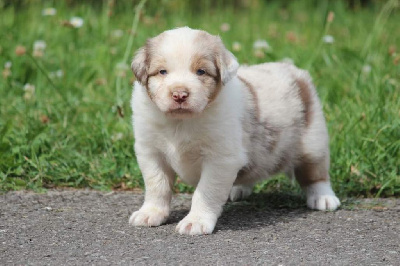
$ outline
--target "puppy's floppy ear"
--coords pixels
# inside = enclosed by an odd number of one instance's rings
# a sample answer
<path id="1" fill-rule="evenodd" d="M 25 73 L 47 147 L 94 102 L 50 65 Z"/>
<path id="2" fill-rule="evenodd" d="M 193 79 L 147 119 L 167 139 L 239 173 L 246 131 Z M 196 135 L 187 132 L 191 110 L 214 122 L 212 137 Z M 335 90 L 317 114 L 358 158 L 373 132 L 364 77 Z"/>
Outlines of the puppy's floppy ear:
<path id="1" fill-rule="evenodd" d="M 133 72 L 137 79 L 141 84 L 146 85 L 147 81 L 148 73 L 148 58 L 146 45 L 137 51 L 131 65 L 131 68 Z"/>
<path id="2" fill-rule="evenodd" d="M 220 39 L 221 38 L 218 38 L 221 45 L 220 45 L 218 54 L 217 59 L 217 64 L 220 72 L 221 78 L 222 83 L 225 84 L 233 77 L 235 76 L 238 68 L 239 68 L 239 64 L 236 58 L 231 52 L 227 50 Z"/>

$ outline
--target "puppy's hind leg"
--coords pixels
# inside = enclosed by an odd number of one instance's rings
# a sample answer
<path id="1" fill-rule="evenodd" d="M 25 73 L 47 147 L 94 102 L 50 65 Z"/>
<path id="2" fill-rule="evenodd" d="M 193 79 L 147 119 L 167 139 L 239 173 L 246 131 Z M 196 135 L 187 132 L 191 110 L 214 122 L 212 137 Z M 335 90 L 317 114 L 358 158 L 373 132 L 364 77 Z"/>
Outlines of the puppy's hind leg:
<path id="1" fill-rule="evenodd" d="M 251 184 L 249 185 L 234 185 L 231 189 L 229 198 L 231 202 L 243 200 L 244 199 L 251 195 L 253 189 L 253 185 Z"/>
<path id="2" fill-rule="evenodd" d="M 315 162 L 303 161 L 300 165 L 295 168 L 295 175 L 297 180 L 306 193 L 307 199 L 307 206 L 312 209 L 321 210 L 333 210 L 337 209 L 340 205 L 340 201 L 336 196 L 331 187 L 328 169 L 329 162 L 325 160 Z"/>
<path id="3" fill-rule="evenodd" d="M 303 71 L 296 81 L 299 88 L 299 95 L 304 105 L 304 127 L 301 136 L 301 151 L 299 155 L 300 160 L 294 168 L 295 177 L 307 194 L 307 204 L 309 208 L 320 210 L 335 210 L 340 205 L 340 201 L 335 195 L 331 187 L 329 173 L 330 156 L 329 151 L 329 143 L 328 134 L 321 106 L 314 87 L 308 74 Z"/>

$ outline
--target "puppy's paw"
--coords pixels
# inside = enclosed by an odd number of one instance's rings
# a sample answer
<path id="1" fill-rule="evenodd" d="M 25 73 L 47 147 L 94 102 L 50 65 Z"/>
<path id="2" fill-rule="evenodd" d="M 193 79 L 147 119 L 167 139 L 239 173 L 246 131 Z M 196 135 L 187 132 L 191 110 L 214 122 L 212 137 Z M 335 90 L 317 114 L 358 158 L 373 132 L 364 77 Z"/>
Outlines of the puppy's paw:
<path id="1" fill-rule="evenodd" d="M 209 217 L 194 215 L 190 213 L 184 218 L 184 219 L 179 222 L 176 228 L 176 231 L 180 233 L 178 234 L 195 235 L 199 235 L 210 234 L 212 233 L 214 229 L 216 224 L 217 218 L 213 218 Z"/>
<path id="2" fill-rule="evenodd" d="M 252 186 L 238 185 L 234 185 L 231 190 L 229 198 L 232 202 L 242 200 L 246 198 L 251 195 L 252 191 Z"/>
<path id="3" fill-rule="evenodd" d="M 321 211 L 328 210 L 332 211 L 337 209 L 340 205 L 340 201 L 335 195 L 330 186 L 329 182 L 321 182 L 312 184 L 306 188 L 307 194 L 307 206 L 312 209 L 321 210 Z"/>
<path id="4" fill-rule="evenodd" d="M 164 211 L 156 207 L 142 207 L 141 209 L 133 213 L 129 219 L 129 224 L 136 226 L 146 226 L 150 227 L 154 226 L 158 226 L 162 224 L 167 220 L 169 213 L 168 211 Z"/>
<path id="5" fill-rule="evenodd" d="M 335 196 L 330 196 L 327 195 L 323 196 L 319 196 L 311 197 L 307 198 L 307 206 L 312 209 L 321 210 L 321 211 L 328 210 L 332 211 L 337 209 L 340 205 L 340 203 L 339 199 Z"/>

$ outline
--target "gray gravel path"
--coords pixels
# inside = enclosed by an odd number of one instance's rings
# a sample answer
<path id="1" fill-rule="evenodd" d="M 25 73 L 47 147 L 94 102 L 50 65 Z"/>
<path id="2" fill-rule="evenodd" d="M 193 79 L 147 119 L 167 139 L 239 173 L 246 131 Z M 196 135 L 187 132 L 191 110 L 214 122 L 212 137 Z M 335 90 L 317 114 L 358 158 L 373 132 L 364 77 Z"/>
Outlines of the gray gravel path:
<path id="1" fill-rule="evenodd" d="M 238 265 L 400 265 L 400 199 L 384 200 L 362 200 L 345 204 L 344 208 L 334 212 L 321 212 L 306 210 L 301 197 L 282 195 L 257 195 L 244 202 L 238 203 L 228 203 L 213 235 L 193 237 L 177 235 L 174 230 L 177 222 L 185 216 L 190 206 L 190 195 L 176 195 L 173 200 L 173 211 L 167 225 L 155 228 L 135 228 L 128 225 L 128 218 L 132 211 L 140 207 L 144 196 L 140 193 L 128 192 L 114 192 L 108 193 L 80 190 L 50 191 L 45 194 L 36 194 L 29 192 L 10 192 L 0 196 L 0 265 L 80 265 L 84 264 L 107 265 Z"/>

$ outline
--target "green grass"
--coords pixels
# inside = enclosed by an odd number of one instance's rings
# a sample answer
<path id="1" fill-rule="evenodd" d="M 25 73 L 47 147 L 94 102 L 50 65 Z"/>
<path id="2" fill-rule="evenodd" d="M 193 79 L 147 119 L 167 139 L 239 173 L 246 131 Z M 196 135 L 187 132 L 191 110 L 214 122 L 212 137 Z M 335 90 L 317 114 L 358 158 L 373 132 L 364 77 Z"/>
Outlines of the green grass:
<path id="1" fill-rule="evenodd" d="M 133 78 L 128 66 L 132 55 L 148 38 L 170 28 L 186 25 L 220 35 L 229 50 L 234 42 L 241 43 L 241 50 L 234 52 L 241 63 L 252 64 L 291 58 L 297 66 L 309 70 L 313 77 L 323 104 L 331 140 L 331 177 L 335 191 L 342 197 L 353 196 L 400 196 L 400 49 L 399 4 L 397 0 L 372 2 L 367 8 L 348 9 L 344 1 L 202 1 L 148 1 L 140 12 L 137 28 L 133 27 L 136 3 L 118 1 L 115 6 L 106 1 L 93 1 L 83 4 L 78 1 L 0 1 L 0 68 L 3 74 L 0 80 L 0 190 L 31 189 L 37 190 L 63 186 L 102 189 L 129 189 L 143 186 L 141 174 L 134 155 L 129 103 Z M 281 176 L 264 182 L 256 188 L 256 192 L 299 191 L 299 187 Z M 258 39 L 266 39 L 271 47 L 262 58 L 253 54 L 253 42 Z M 42 57 L 32 57 L 33 42 L 43 39 L 47 45 Z M 67 27 L 65 22 L 74 16 L 83 17 L 84 23 L 81 28 Z M 58 11 L 55 16 L 41 16 L 44 7 L 54 7 Z M 321 41 L 324 35 L 333 35 L 334 41 L 331 45 Z M 26 83 L 35 85 L 35 93 L 23 90 Z M 25 46 L 26 54 L 17 56 L 16 46 Z M 176 187 L 176 191 L 192 191 L 180 182 Z M 224 23 L 230 24 L 230 31 L 221 31 L 220 26 Z M 334 12 L 334 21 L 326 22 L 329 11 Z M 7 61 L 12 63 L 10 70 L 4 69 Z M 54 73 L 63 70 L 63 77 L 57 77 Z"/>

